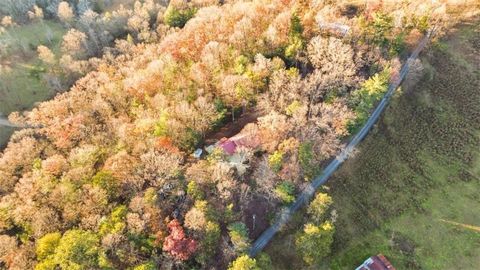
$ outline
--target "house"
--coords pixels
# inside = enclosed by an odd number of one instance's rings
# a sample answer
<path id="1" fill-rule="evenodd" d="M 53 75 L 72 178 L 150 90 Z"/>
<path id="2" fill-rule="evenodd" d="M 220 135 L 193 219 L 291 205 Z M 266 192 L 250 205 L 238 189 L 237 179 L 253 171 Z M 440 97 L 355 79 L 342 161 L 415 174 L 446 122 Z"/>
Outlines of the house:
<path id="1" fill-rule="evenodd" d="M 221 147 L 225 153 L 229 155 L 233 155 L 236 151 L 238 146 L 239 147 L 243 147 L 251 149 L 255 149 L 259 147 L 261 144 L 260 137 L 255 134 L 250 134 L 240 133 L 230 138 L 222 138 L 215 146 Z"/>
<path id="2" fill-rule="evenodd" d="M 224 138 L 219 141 L 219 145 L 223 150 L 226 154 L 231 155 L 235 153 L 236 151 L 237 145 L 234 140 Z"/>
<path id="3" fill-rule="evenodd" d="M 363 264 L 356 268 L 356 270 L 396 270 L 383 254 L 379 254 L 371 257 L 366 260 L 365 260 Z"/>

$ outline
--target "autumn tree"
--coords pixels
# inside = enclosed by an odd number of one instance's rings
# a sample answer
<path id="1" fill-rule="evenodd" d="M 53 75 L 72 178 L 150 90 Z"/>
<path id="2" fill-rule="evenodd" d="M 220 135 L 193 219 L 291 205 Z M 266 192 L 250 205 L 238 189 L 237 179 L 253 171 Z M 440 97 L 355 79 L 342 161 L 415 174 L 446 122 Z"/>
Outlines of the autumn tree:
<path id="1" fill-rule="evenodd" d="M 178 220 L 174 219 L 168 224 L 168 228 L 171 234 L 165 238 L 163 245 L 163 250 L 167 252 L 171 255 L 176 259 L 181 260 L 188 260 L 193 254 L 197 249 L 197 242 L 194 240 L 186 237 L 184 230 L 178 221 Z"/>
<path id="2" fill-rule="evenodd" d="M 236 251 L 240 253 L 244 252 L 248 249 L 250 245 L 250 241 L 248 237 L 248 229 L 244 223 L 240 222 L 231 223 L 228 227 L 230 239 Z"/>
<path id="3" fill-rule="evenodd" d="M 91 232 L 80 230 L 69 230 L 60 238 L 58 233 L 49 234 L 44 236 L 37 244 L 37 255 L 40 262 L 35 269 L 51 269 L 57 266 L 63 269 L 83 269 L 94 268 L 98 266 L 99 240 L 97 236 Z"/>
<path id="4" fill-rule="evenodd" d="M 49 48 L 45 46 L 41 45 L 39 46 L 38 46 L 37 50 L 40 60 L 49 65 L 53 65 L 55 62 L 55 56 Z"/>
<path id="5" fill-rule="evenodd" d="M 318 193 L 315 197 L 310 203 L 307 209 L 307 212 L 314 223 L 319 224 L 325 220 L 325 216 L 331 205 L 333 203 L 332 199 L 328 194 L 324 193 Z"/>
<path id="6" fill-rule="evenodd" d="M 74 16 L 73 10 L 70 6 L 68 2 L 63 1 L 59 3 L 58 8 L 57 14 L 60 20 L 65 23 L 65 24 L 70 25 Z"/>
<path id="7" fill-rule="evenodd" d="M 230 265 L 228 269 L 231 270 L 259 270 L 261 269 L 257 264 L 256 260 L 251 258 L 247 255 L 243 255 L 234 260 Z"/>
<path id="8" fill-rule="evenodd" d="M 317 264 L 325 257 L 330 253 L 330 247 L 333 241 L 334 227 L 330 222 L 326 222 L 318 226 L 311 223 L 306 224 L 301 232 L 296 236 L 295 243 L 297 250 L 302 257 L 304 261 L 308 264 L 312 265 Z"/>
<path id="9" fill-rule="evenodd" d="M 181 28 L 185 25 L 188 20 L 194 16 L 197 10 L 195 7 L 184 7 L 184 8 L 176 6 L 172 3 L 175 3 L 172 1 L 165 12 L 164 19 L 165 23 L 172 27 L 177 27 Z"/>

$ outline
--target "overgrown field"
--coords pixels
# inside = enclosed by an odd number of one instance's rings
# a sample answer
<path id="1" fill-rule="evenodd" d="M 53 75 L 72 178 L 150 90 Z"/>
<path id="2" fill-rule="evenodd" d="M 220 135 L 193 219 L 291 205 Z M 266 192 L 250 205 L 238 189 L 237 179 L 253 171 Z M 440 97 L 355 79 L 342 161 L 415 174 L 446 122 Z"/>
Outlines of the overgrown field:
<path id="1" fill-rule="evenodd" d="M 332 253 L 324 265 L 312 269 L 353 269 L 370 256 L 382 253 L 386 255 L 397 269 L 477 269 L 480 261 L 480 139 L 480 91 L 479 54 L 480 46 L 478 19 L 476 23 L 462 26 L 446 40 L 435 44 L 424 58 L 425 74 L 420 82 L 411 89 L 406 89 L 393 100 L 384 117 L 359 148 L 356 157 L 348 161 L 327 184 L 337 213 L 335 240 Z M 283 234 L 279 235 L 267 251 L 277 265 L 274 269 L 305 269 L 294 251 L 293 234 L 302 224 L 301 213 Z"/>

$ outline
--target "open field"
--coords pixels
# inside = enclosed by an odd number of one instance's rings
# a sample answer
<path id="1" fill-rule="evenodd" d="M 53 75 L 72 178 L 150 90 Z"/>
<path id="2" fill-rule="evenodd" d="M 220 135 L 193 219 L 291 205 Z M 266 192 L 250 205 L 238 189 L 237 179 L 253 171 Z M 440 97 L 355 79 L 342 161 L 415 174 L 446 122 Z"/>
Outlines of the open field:
<path id="1" fill-rule="evenodd" d="M 361 145 L 356 157 L 346 162 L 327 185 L 334 201 L 334 207 L 338 214 L 333 252 L 323 265 L 311 269 L 353 269 L 369 256 L 381 253 L 386 255 L 397 269 L 477 269 L 480 258 L 480 232 L 474 229 L 480 227 L 480 153 L 479 149 L 480 125 L 480 109 L 479 38 L 479 26 L 478 22 L 463 26 L 447 39 L 434 45 L 429 55 L 424 56 L 425 74 L 421 82 L 411 89 L 406 89 L 394 99 L 381 121 Z M 302 215 L 300 212 L 283 234 L 279 235 L 267 250 L 276 264 L 275 269 L 306 269 L 294 252 L 293 234 L 302 224 Z"/>
<path id="2" fill-rule="evenodd" d="M 0 42 L 4 47 L 1 59 L 3 68 L 0 73 L 0 113 L 5 116 L 14 111 L 30 109 L 35 103 L 50 98 L 53 94 L 39 76 L 36 76 L 31 72 L 36 70 L 41 64 L 37 56 L 36 48 L 40 45 L 44 45 L 50 48 L 54 52 L 58 52 L 65 29 L 58 23 L 50 21 L 43 21 L 15 27 L 11 28 L 0 36 Z M 12 128 L 0 127 L 0 146 L 6 142 L 12 131 Z"/>

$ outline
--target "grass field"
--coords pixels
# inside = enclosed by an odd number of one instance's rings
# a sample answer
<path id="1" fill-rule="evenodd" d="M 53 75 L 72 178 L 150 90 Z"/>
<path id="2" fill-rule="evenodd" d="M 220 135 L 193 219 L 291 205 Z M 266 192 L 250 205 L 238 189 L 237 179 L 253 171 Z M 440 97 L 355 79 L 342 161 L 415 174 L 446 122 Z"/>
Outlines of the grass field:
<path id="1" fill-rule="evenodd" d="M 346 162 L 328 183 L 328 189 L 333 199 L 337 213 L 335 241 L 331 254 L 321 266 L 315 266 L 310 269 L 353 269 L 370 256 L 382 253 L 386 255 L 397 269 L 480 269 L 480 209 L 480 75 L 479 71 L 480 31 L 478 22 L 463 26 L 445 40 L 434 45 L 424 57 L 425 73 L 422 80 L 411 89 L 406 89 L 395 97 L 380 122 L 359 148 L 356 157 Z M 302 226 L 302 212 L 298 214 L 288 228 L 274 240 L 267 250 L 275 264 L 275 269 L 308 269 L 295 254 L 292 235 Z"/>
<path id="2" fill-rule="evenodd" d="M 0 114 L 7 115 L 13 111 L 19 111 L 29 109 L 33 106 L 35 102 L 42 101 L 50 98 L 53 94 L 48 87 L 39 76 L 32 75 L 31 71 L 39 66 L 40 63 L 37 56 L 36 48 L 40 45 L 44 45 L 50 48 L 54 52 L 58 52 L 60 47 L 61 39 L 66 30 L 58 23 L 50 21 L 44 21 L 9 28 L 7 32 L 0 35 L 0 43 L 5 47 L 0 58 L 2 66 L 7 67 L 0 70 Z M 12 132 L 11 128 L 0 127 L 0 146 L 4 144 Z"/>

